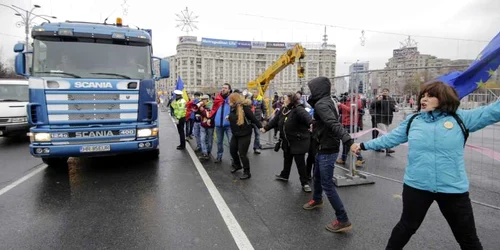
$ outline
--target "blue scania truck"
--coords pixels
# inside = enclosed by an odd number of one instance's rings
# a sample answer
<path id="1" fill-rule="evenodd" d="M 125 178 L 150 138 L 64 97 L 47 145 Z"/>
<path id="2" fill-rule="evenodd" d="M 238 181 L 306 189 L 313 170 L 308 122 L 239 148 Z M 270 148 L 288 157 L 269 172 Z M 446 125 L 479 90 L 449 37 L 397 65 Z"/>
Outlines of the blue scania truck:
<path id="1" fill-rule="evenodd" d="M 159 132 L 155 85 L 156 80 L 169 77 L 169 62 L 152 56 L 152 40 L 150 31 L 123 26 L 121 19 L 117 18 L 116 24 L 77 22 L 44 23 L 32 28 L 33 50 L 28 52 L 23 43 L 17 43 L 13 49 L 17 53 L 15 63 L 16 73 L 29 79 L 29 102 L 27 106 L 28 120 L 32 127 L 29 134 L 31 140 L 30 151 L 33 156 L 40 158 L 49 166 L 65 166 L 69 157 L 86 157 L 132 153 L 142 153 L 148 158 L 156 158 L 159 154 Z"/>

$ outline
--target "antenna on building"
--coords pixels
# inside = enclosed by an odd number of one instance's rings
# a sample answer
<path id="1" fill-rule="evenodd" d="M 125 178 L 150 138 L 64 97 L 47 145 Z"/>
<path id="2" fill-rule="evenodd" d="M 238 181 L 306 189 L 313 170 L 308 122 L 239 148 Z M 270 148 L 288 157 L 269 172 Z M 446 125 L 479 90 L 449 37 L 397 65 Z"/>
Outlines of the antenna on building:
<path id="1" fill-rule="evenodd" d="M 322 40 L 323 42 L 321 47 L 324 49 L 326 49 L 328 44 L 327 42 L 328 42 L 327 28 L 325 25 L 324 30 L 323 38 Z"/>
<path id="2" fill-rule="evenodd" d="M 194 16 L 192 11 L 190 12 L 187 6 L 180 14 L 176 14 L 177 18 L 176 20 L 178 23 L 175 28 L 179 28 L 189 36 L 189 32 L 193 31 L 199 28 L 195 25 L 199 22 L 196 20 L 199 16 Z"/>
<path id="3" fill-rule="evenodd" d="M 418 44 L 415 40 L 410 37 L 412 36 L 407 36 L 409 37 L 405 40 L 401 42 L 400 41 L 400 46 L 401 50 L 403 48 L 413 47 L 417 47 L 418 45 Z"/>

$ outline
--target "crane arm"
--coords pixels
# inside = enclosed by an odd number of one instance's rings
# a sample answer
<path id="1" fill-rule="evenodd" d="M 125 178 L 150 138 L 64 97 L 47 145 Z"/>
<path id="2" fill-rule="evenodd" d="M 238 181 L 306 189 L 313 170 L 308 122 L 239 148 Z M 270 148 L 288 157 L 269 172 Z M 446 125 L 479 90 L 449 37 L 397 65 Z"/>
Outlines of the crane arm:
<path id="1" fill-rule="evenodd" d="M 282 55 L 268 68 L 260 75 L 254 80 L 248 83 L 248 88 L 250 89 L 257 88 L 262 97 L 270 85 L 270 81 L 273 80 L 276 75 L 289 65 L 294 64 L 297 59 L 299 60 L 305 58 L 305 50 L 300 44 L 296 44 L 293 48 L 288 50 Z M 300 65 L 298 69 L 298 75 L 300 79 L 304 76 L 304 68 Z"/>

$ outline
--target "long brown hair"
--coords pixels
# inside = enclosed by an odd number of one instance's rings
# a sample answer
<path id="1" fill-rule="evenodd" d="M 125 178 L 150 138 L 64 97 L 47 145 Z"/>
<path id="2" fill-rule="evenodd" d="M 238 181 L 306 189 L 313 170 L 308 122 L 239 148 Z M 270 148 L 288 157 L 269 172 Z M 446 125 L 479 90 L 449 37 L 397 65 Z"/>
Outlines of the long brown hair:
<path id="1" fill-rule="evenodd" d="M 423 85 L 419 94 L 417 102 L 417 110 L 420 111 L 421 109 L 421 100 L 425 93 L 432 97 L 436 97 L 439 101 L 439 105 L 436 109 L 440 110 L 442 112 L 451 113 L 455 113 L 459 106 L 460 102 L 457 91 L 452 87 L 440 81 L 432 81 Z"/>
<path id="2" fill-rule="evenodd" d="M 243 103 L 244 99 L 243 96 L 238 93 L 232 93 L 229 97 L 229 102 L 230 106 L 235 106 L 237 115 L 237 125 L 241 126 L 242 125 L 243 125 L 245 121 L 244 120 L 245 116 L 243 108 Z"/>

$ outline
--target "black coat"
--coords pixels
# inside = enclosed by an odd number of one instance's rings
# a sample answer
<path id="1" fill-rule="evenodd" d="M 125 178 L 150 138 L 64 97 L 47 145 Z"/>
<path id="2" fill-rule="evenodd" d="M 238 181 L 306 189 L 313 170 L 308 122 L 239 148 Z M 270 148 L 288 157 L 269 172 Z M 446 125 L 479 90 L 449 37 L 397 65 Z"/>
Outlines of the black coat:
<path id="1" fill-rule="evenodd" d="M 370 113 L 373 114 L 375 122 L 378 123 L 382 123 L 388 125 L 392 124 L 393 118 L 393 114 L 396 110 L 396 103 L 394 99 L 390 97 L 384 97 L 384 99 L 382 100 L 374 100 L 370 106 Z"/>
<path id="2" fill-rule="evenodd" d="M 300 105 L 283 107 L 269 123 L 265 128 L 266 131 L 276 127 L 280 129 L 280 137 L 282 140 L 282 148 L 285 152 L 289 152 L 291 154 L 304 154 L 309 151 L 310 137 L 309 127 L 312 122 L 312 118 L 308 112 L 307 112 L 302 104 L 298 104 Z"/>
<path id="3" fill-rule="evenodd" d="M 231 110 L 229 114 L 229 120 L 231 131 L 233 136 L 240 137 L 244 136 L 251 135 L 251 134 L 253 130 L 253 125 L 251 124 L 255 124 L 258 128 L 262 128 L 262 127 L 261 123 L 257 120 L 252 111 L 250 106 L 246 105 L 243 105 L 243 108 L 245 116 L 245 121 L 242 125 L 238 125 L 237 122 L 238 119 L 237 110 L 235 107 L 231 107 Z"/>
<path id="4" fill-rule="evenodd" d="M 311 95 L 308 101 L 309 104 L 314 107 L 314 118 L 316 122 L 313 127 L 313 137 L 318 143 L 318 153 L 330 154 L 339 152 L 340 140 L 349 148 L 354 142 L 347 131 L 343 127 L 339 121 L 338 113 L 336 111 L 335 105 L 330 95 L 331 89 L 331 83 L 329 79 L 325 77 L 316 77 L 307 84 L 311 92 Z"/>

